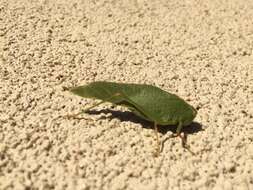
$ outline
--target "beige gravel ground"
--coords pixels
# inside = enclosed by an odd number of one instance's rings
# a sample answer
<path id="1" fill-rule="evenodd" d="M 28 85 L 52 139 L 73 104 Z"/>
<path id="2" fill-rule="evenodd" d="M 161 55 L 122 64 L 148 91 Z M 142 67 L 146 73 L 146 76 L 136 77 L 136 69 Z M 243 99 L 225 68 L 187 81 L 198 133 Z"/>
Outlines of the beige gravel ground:
<path id="1" fill-rule="evenodd" d="M 190 0 L 103 0 L 99 1 L 77 0 L 0 0 L 0 189 L 30 190 L 37 189 L 47 189 L 92 190 L 96 189 L 115 190 L 127 189 L 132 190 L 201 189 L 248 190 L 253 189 L 253 5 L 253 0 L 208 0 L 204 1 Z M 61 118 L 68 113 L 76 113 L 86 106 L 92 105 L 94 101 L 80 98 L 69 93 L 64 88 L 100 80 L 121 82 L 153 84 L 167 91 L 178 94 L 199 110 L 194 124 L 184 129 L 188 134 L 188 143 L 197 155 L 193 156 L 182 148 L 179 139 L 175 138 L 166 140 L 163 151 L 158 158 L 152 157 L 155 143 L 152 125 L 139 119 L 125 109 L 108 104 L 100 105 L 92 115 L 85 114 L 81 120 Z M 166 127 L 160 130 L 160 138 L 167 139 L 172 133 L 175 127 Z"/>

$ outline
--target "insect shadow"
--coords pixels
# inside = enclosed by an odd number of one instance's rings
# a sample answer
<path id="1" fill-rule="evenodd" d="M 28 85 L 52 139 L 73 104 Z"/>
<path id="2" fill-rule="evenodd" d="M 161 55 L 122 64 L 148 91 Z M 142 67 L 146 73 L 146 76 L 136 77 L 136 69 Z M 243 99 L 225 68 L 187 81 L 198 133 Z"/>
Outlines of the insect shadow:
<path id="1" fill-rule="evenodd" d="M 102 119 L 105 118 L 112 120 L 110 119 L 118 118 L 121 122 L 126 121 L 132 121 L 130 122 L 141 124 L 143 128 L 152 129 L 153 129 L 153 122 L 148 121 L 143 119 L 140 117 L 129 111 L 118 111 L 110 109 L 104 109 L 100 110 L 90 110 L 85 113 L 93 115 L 106 114 L 111 114 L 110 116 L 102 117 Z M 183 127 L 182 132 L 186 133 L 187 134 L 192 134 L 197 133 L 204 130 L 201 124 L 197 122 L 192 122 L 189 126 Z M 158 131 L 164 135 L 165 134 L 169 131 L 173 132 L 171 133 L 176 133 L 176 130 L 177 126 L 173 125 L 162 126 L 158 125 Z"/>
<path id="2" fill-rule="evenodd" d="M 90 110 L 85 113 L 87 113 L 92 115 L 107 114 L 111 114 L 110 116 L 102 117 L 103 118 L 111 119 L 118 118 L 121 122 L 124 121 L 130 121 L 136 123 L 141 124 L 143 128 L 152 129 L 153 129 L 153 122 L 148 121 L 141 118 L 129 111 L 117 111 L 109 109 L 104 109 L 100 110 Z M 187 135 L 197 133 L 204 130 L 201 124 L 197 122 L 192 122 L 190 125 L 182 128 L 182 132 L 184 132 L 185 136 L 185 143 L 187 140 Z M 177 126 L 173 125 L 162 126 L 158 125 L 158 132 L 164 135 L 169 131 L 170 131 L 174 134 L 176 134 L 176 130 Z M 171 137 L 167 137 L 162 141 L 161 146 L 161 151 L 163 151 L 164 145 L 166 141 L 173 137 L 174 136 L 169 136 Z"/>

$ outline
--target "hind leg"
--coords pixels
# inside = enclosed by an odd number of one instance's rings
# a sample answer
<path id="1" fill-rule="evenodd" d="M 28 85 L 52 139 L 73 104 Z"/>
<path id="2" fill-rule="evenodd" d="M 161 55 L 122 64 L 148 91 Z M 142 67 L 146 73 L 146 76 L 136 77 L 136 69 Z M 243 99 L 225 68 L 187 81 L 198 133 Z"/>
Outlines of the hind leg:
<path id="1" fill-rule="evenodd" d="M 156 157 L 159 156 L 160 152 L 160 146 L 161 142 L 160 144 L 160 138 L 159 137 L 157 124 L 158 123 L 154 122 L 154 128 L 156 139 L 157 146 L 156 147 L 155 155 Z"/>
<path id="2" fill-rule="evenodd" d="M 89 111 L 89 110 L 102 104 L 109 101 L 113 98 L 121 96 L 121 93 L 117 93 L 104 100 L 102 100 L 102 101 L 95 104 L 87 108 L 76 114 L 69 114 L 65 116 L 64 117 L 68 119 L 73 118 L 77 118 L 77 116 L 78 116 Z"/>

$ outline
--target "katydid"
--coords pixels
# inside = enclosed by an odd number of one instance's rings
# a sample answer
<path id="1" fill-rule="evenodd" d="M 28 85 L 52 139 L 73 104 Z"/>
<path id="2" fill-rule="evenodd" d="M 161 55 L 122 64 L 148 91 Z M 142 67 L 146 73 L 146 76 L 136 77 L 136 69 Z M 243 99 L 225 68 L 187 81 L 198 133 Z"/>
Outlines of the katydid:
<path id="1" fill-rule="evenodd" d="M 183 146 L 188 149 L 185 145 L 185 140 L 181 133 L 182 127 L 190 124 L 196 116 L 197 112 L 196 109 L 179 97 L 177 95 L 169 93 L 157 87 L 151 85 L 141 84 L 130 84 L 99 81 L 97 82 L 93 82 L 87 85 L 75 87 L 70 89 L 71 92 L 82 97 L 87 98 L 100 99 L 102 101 L 86 109 L 81 112 L 82 113 L 86 112 L 95 107 L 105 102 L 109 102 L 116 105 L 125 106 L 135 114 L 140 117 L 146 120 L 153 122 L 156 136 L 157 146 L 157 156 L 160 151 L 160 142 L 158 133 L 158 129 L 157 125 L 165 126 L 166 125 L 177 125 L 176 134 L 175 136 L 181 137 Z"/>

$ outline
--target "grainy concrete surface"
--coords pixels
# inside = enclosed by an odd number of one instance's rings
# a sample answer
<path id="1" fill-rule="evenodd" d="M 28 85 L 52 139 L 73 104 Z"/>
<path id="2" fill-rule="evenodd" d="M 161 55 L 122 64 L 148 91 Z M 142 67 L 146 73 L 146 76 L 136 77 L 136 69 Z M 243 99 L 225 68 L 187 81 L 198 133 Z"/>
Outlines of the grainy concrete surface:
<path id="1" fill-rule="evenodd" d="M 96 1 L 80 0 L 0 0 L 0 190 L 50 189 L 89 190 L 99 189 L 118 190 L 124 189 L 135 190 L 198 189 L 253 190 L 253 0 L 208 0 L 204 1 L 190 0 L 121 0 L 117 1 L 109 0 Z M 76 113 L 87 106 L 92 105 L 94 101 L 80 98 L 67 92 L 63 88 L 84 84 L 100 80 L 121 82 L 153 84 L 167 91 L 178 94 L 199 110 L 194 124 L 184 129 L 188 134 L 188 143 L 196 154 L 194 157 L 182 148 L 178 138 L 165 140 L 163 151 L 158 159 L 152 156 L 155 142 L 151 124 L 142 121 L 123 108 L 105 104 L 95 108 L 98 112 L 82 115 L 83 119 L 66 119 L 60 116 L 72 113 Z M 174 127 L 161 128 L 160 138 L 165 139 L 172 134 Z"/>

